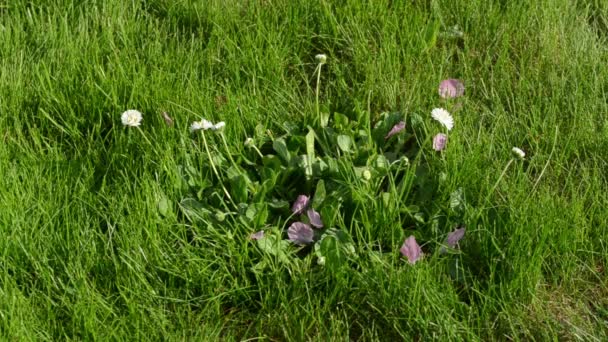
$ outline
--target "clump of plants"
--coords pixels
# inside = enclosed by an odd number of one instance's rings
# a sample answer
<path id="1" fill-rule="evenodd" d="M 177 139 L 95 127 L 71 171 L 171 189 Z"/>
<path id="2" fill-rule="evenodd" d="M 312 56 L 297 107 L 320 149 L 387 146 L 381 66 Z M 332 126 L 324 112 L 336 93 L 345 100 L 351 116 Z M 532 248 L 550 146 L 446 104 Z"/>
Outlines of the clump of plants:
<path id="1" fill-rule="evenodd" d="M 322 68 L 327 62 L 326 55 L 317 55 L 315 106 L 313 114 L 298 123 L 285 123 L 285 134 L 276 135 L 259 124 L 237 154 L 230 149 L 224 131 L 226 122 L 214 123 L 205 119 L 192 123 L 190 130 L 206 159 L 205 163 L 197 166 L 189 164 L 181 167 L 180 172 L 187 194 L 179 203 L 180 210 L 191 223 L 219 227 L 228 222 L 237 222 L 250 229 L 245 237 L 257 245 L 262 254 L 288 264 L 295 259 L 309 256 L 315 258 L 319 267 L 335 268 L 357 259 L 356 244 L 363 244 L 384 250 L 399 251 L 411 265 L 419 262 L 424 253 L 413 233 L 418 225 L 426 225 L 425 205 L 433 186 L 425 153 L 446 153 L 450 132 L 454 127 L 454 117 L 444 108 L 434 108 L 429 115 L 439 124 L 432 128 L 425 127 L 425 117 L 416 113 L 387 112 L 376 115 L 365 111 L 356 111 L 346 114 L 322 110 L 319 101 Z M 398 236 L 408 236 L 403 240 L 395 242 L 395 229 L 380 230 L 366 234 L 352 231 L 359 221 L 377 219 L 386 214 L 396 212 L 399 222 L 388 222 L 388 226 L 397 226 Z M 438 93 L 441 98 L 450 100 L 464 95 L 464 84 L 456 78 L 440 82 Z M 465 234 L 465 228 L 461 227 L 450 232 L 437 250 L 440 254 L 456 247 Z M 123 125 L 140 128 L 142 114 L 130 109 L 122 115 Z M 450 195 L 450 207 L 455 210 L 462 209 L 464 200 L 462 188 Z M 268 266 L 265 257 L 253 268 L 260 271 Z M 169 115 L 163 112 L 163 118 L 168 125 L 174 124 Z M 372 218 L 369 217 L 369 210 L 382 211 Z M 166 200 L 158 206 L 162 212 L 168 205 Z M 518 149 L 517 158 L 523 158 L 524 152 Z"/>

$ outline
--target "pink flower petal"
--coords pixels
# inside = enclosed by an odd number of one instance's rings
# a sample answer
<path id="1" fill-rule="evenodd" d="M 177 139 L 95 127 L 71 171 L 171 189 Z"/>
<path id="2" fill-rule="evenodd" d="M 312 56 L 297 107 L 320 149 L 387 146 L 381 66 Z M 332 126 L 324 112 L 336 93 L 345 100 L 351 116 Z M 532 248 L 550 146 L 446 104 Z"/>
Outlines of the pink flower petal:
<path id="1" fill-rule="evenodd" d="M 314 233 L 313 229 L 307 224 L 300 222 L 295 222 L 290 226 L 288 230 L 288 234 L 289 240 L 297 244 L 302 245 L 308 244 L 313 242 Z"/>
<path id="2" fill-rule="evenodd" d="M 446 241 L 446 245 L 452 248 L 456 247 L 457 243 L 464 237 L 466 229 L 464 228 L 459 228 L 454 230 L 454 231 L 449 233 Z"/>
<path id="3" fill-rule="evenodd" d="M 393 126 L 392 128 L 385 137 L 385 139 L 388 139 L 394 135 L 395 135 L 405 129 L 406 125 L 405 121 L 400 121 L 400 122 Z"/>
<path id="4" fill-rule="evenodd" d="M 433 139 L 433 149 L 436 151 L 440 151 L 444 150 L 447 144 L 447 135 L 446 135 L 442 133 L 438 133 Z"/>
<path id="5" fill-rule="evenodd" d="M 264 238 L 264 231 L 259 231 L 255 233 L 253 233 L 250 235 L 250 239 L 252 240 L 259 240 L 263 238 Z"/>
<path id="6" fill-rule="evenodd" d="M 307 210 L 307 215 L 310 221 L 310 223 L 313 227 L 318 228 L 323 228 L 324 226 L 323 222 L 322 222 L 320 214 L 316 211 L 311 208 Z"/>
<path id="7" fill-rule="evenodd" d="M 409 236 L 404 242 L 400 250 L 401 254 L 407 258 L 410 264 L 414 264 L 420 259 L 422 255 L 422 251 L 416 240 L 414 236 Z"/>
<path id="8" fill-rule="evenodd" d="M 463 95 L 465 89 L 464 85 L 461 80 L 455 79 L 446 79 L 441 82 L 438 89 L 439 95 L 443 98 L 455 98 Z"/>
<path id="9" fill-rule="evenodd" d="M 305 195 L 299 195 L 293 205 L 291 209 L 294 214 L 300 214 L 308 207 L 309 201 L 309 197 Z"/>

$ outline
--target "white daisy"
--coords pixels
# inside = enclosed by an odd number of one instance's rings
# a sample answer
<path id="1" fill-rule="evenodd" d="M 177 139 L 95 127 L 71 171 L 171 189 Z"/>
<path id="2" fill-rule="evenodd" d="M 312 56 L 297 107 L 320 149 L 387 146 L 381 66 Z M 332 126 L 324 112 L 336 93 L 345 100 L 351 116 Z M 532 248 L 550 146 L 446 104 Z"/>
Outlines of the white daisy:
<path id="1" fill-rule="evenodd" d="M 440 123 L 447 128 L 448 132 L 449 131 L 453 128 L 454 124 L 454 122 L 453 118 L 450 113 L 446 110 L 442 108 L 437 108 L 433 109 L 431 114 L 433 119 L 434 119 Z"/>
<path id="2" fill-rule="evenodd" d="M 225 127 L 226 123 L 222 121 L 217 123 L 211 127 L 214 130 L 219 130 Z"/>
<path id="3" fill-rule="evenodd" d="M 315 57 L 318 63 L 323 64 L 325 64 L 327 59 L 327 56 L 324 54 L 317 54 Z"/>
<path id="4" fill-rule="evenodd" d="M 136 127 L 140 126 L 142 119 L 142 113 L 136 110 L 128 110 L 121 114 L 121 120 L 123 125 L 132 127 Z"/>
<path id="5" fill-rule="evenodd" d="M 513 147 L 512 150 L 513 155 L 517 158 L 521 160 L 523 160 L 524 159 L 526 154 L 525 153 L 523 150 L 517 147 Z"/>
<path id="6" fill-rule="evenodd" d="M 194 121 L 190 127 L 190 131 L 193 132 L 199 130 L 206 130 L 210 129 L 214 127 L 213 123 L 207 120 L 203 119 L 200 121 Z"/>

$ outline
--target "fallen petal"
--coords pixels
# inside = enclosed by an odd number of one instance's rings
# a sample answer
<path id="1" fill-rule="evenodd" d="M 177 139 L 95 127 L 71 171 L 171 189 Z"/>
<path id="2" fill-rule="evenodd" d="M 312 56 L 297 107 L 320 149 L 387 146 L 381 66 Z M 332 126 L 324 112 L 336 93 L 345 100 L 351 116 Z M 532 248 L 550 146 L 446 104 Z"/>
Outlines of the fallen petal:
<path id="1" fill-rule="evenodd" d="M 453 98 L 461 96 L 464 94 L 464 85 L 461 80 L 455 79 L 446 79 L 441 82 L 438 89 L 439 95 L 443 98 Z"/>
<path id="2" fill-rule="evenodd" d="M 299 195 L 293 205 L 291 209 L 294 214 L 301 214 L 308 207 L 309 201 L 309 197 L 305 195 Z"/>
<path id="3" fill-rule="evenodd" d="M 255 233 L 253 233 L 250 235 L 250 239 L 252 240 L 259 240 L 263 238 L 264 238 L 264 231 L 259 231 Z"/>
<path id="4" fill-rule="evenodd" d="M 449 233 L 446 241 L 446 245 L 452 248 L 456 247 L 457 243 L 464 237 L 466 230 L 465 228 L 459 228 L 454 230 L 454 231 Z"/>
<path id="5" fill-rule="evenodd" d="M 433 149 L 436 151 L 440 151 L 444 150 L 447 144 L 447 135 L 446 135 L 442 133 L 438 133 L 433 139 Z"/>
<path id="6" fill-rule="evenodd" d="M 310 223 L 313 227 L 317 228 L 321 228 L 325 227 L 321 219 L 320 213 L 311 208 L 307 210 L 307 215 L 310 221 Z"/>
<path id="7" fill-rule="evenodd" d="M 173 119 L 169 116 L 167 112 L 162 112 L 162 116 L 164 120 L 166 125 L 169 126 L 173 126 Z"/>
<path id="8" fill-rule="evenodd" d="M 393 126 L 392 128 L 385 137 L 385 139 L 389 139 L 389 138 L 405 129 L 406 125 L 405 121 L 400 121 L 400 122 Z"/>
<path id="9" fill-rule="evenodd" d="M 288 234 L 289 240 L 297 244 L 302 245 L 308 244 L 313 242 L 314 232 L 312 228 L 307 224 L 300 222 L 294 222 L 288 229 Z"/>
<path id="10" fill-rule="evenodd" d="M 414 236 L 409 236 L 404 242 L 400 250 L 401 254 L 407 258 L 410 264 L 414 264 L 420 259 L 422 255 L 422 251 L 416 240 Z"/>

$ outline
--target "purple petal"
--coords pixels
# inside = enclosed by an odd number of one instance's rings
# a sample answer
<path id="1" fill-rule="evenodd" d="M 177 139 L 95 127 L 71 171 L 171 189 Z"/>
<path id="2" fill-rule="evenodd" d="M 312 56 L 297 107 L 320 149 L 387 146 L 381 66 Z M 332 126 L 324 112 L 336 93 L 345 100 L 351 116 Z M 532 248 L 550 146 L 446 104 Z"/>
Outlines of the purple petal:
<path id="1" fill-rule="evenodd" d="M 404 242 L 400 250 L 401 254 L 407 258 L 410 264 L 414 264 L 420 259 L 422 255 L 422 251 L 416 240 L 414 236 L 409 236 Z"/>
<path id="2" fill-rule="evenodd" d="M 385 139 L 389 139 L 389 138 L 405 129 L 406 125 L 405 121 L 400 121 L 400 122 L 393 126 L 392 128 L 385 137 Z"/>
<path id="3" fill-rule="evenodd" d="M 322 222 L 320 214 L 316 211 L 311 208 L 307 210 L 307 215 L 310 221 L 310 223 L 313 227 L 318 228 L 323 228 L 324 226 L 323 222 Z"/>
<path id="4" fill-rule="evenodd" d="M 299 195 L 293 205 L 291 209 L 294 214 L 301 214 L 308 207 L 309 201 L 309 197 L 305 195 Z"/>
<path id="5" fill-rule="evenodd" d="M 441 133 L 438 133 L 433 139 L 433 149 L 436 151 L 441 151 L 445 149 L 447 142 L 447 137 L 445 134 Z"/>
<path id="6" fill-rule="evenodd" d="M 455 79 L 446 79 L 441 82 L 438 89 L 439 95 L 443 98 L 453 98 L 461 96 L 464 94 L 464 89 L 465 89 L 464 85 L 461 80 Z"/>
<path id="7" fill-rule="evenodd" d="M 464 237 L 466 229 L 464 228 L 459 228 L 454 230 L 454 231 L 449 233 L 446 241 L 446 245 L 452 248 L 456 247 L 456 244 Z"/>
<path id="8" fill-rule="evenodd" d="M 250 239 L 252 240 L 259 240 L 263 238 L 264 238 L 264 231 L 259 231 L 255 233 L 253 233 L 250 235 Z"/>
<path id="9" fill-rule="evenodd" d="M 289 240 L 297 244 L 302 245 L 308 244 L 313 242 L 314 232 L 312 228 L 307 224 L 300 222 L 295 222 L 289 227 L 288 232 Z"/>

